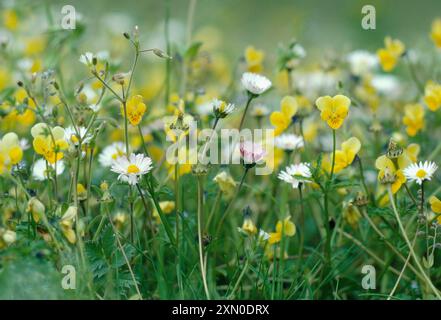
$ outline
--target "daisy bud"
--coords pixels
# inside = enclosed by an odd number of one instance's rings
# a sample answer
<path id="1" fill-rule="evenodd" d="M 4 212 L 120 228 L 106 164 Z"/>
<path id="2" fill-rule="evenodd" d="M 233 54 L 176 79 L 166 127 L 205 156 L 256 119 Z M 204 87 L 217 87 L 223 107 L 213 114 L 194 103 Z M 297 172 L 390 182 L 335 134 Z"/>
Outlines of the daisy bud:
<path id="1" fill-rule="evenodd" d="M 170 59 L 172 59 L 172 57 L 168 55 L 163 51 L 159 49 L 155 48 L 151 50 L 153 51 L 152 52 L 157 56 L 161 58 Z"/>
<path id="2" fill-rule="evenodd" d="M 205 176 L 208 172 L 208 166 L 200 163 L 196 163 L 198 164 L 192 166 L 192 173 L 196 176 Z"/>
<path id="3" fill-rule="evenodd" d="M 19 87 L 23 87 L 23 85 L 24 85 L 22 81 L 18 81 L 17 84 Z"/>
<path id="4" fill-rule="evenodd" d="M 392 184 L 396 181 L 396 177 L 394 173 L 387 167 L 384 171 L 384 175 L 380 178 L 380 182 L 383 184 Z"/>
<path id="5" fill-rule="evenodd" d="M 123 35 L 127 40 L 130 40 L 130 35 L 126 32 L 124 32 Z"/>
<path id="6" fill-rule="evenodd" d="M 119 73 L 115 74 L 112 78 L 112 80 L 116 82 L 121 85 L 124 85 L 125 79 L 126 74 L 122 73 Z"/>

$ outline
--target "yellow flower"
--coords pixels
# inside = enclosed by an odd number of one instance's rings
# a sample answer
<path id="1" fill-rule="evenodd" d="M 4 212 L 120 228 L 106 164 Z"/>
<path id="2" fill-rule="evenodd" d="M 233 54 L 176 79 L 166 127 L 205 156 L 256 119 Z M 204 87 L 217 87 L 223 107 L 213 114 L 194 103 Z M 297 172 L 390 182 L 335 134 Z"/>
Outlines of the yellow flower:
<path id="1" fill-rule="evenodd" d="M 408 135 L 412 137 L 416 135 L 424 126 L 424 109 L 422 105 L 418 104 L 410 104 L 405 106 L 405 113 L 402 121 L 405 126 L 406 124 L 406 131 Z"/>
<path id="2" fill-rule="evenodd" d="M 11 77 L 10 73 L 6 69 L 2 67 L 1 69 L 0 67 L 0 90 L 2 90 L 9 85 L 9 82 Z"/>
<path id="3" fill-rule="evenodd" d="M 355 157 L 360 150 L 361 146 L 361 142 L 356 137 L 352 137 L 341 144 L 341 150 L 336 150 L 335 154 L 335 158 L 334 173 L 338 173 L 345 168 L 351 165 Z M 332 157 L 332 154 L 324 159 L 323 167 L 326 171 L 330 172 L 332 166 L 330 158 Z"/>
<path id="4" fill-rule="evenodd" d="M 391 37 L 386 37 L 384 41 L 385 45 L 385 48 L 380 49 L 376 52 L 379 59 L 381 65 L 384 71 L 388 72 L 394 69 L 399 59 L 405 51 L 405 47 L 403 43 L 399 40 L 390 38 Z"/>
<path id="5" fill-rule="evenodd" d="M 440 108 L 441 104 L 441 85 L 432 81 L 430 81 L 426 84 L 425 91 L 424 101 L 430 111 L 436 111 Z"/>
<path id="6" fill-rule="evenodd" d="M 432 211 L 437 214 L 438 214 L 437 219 L 438 223 L 441 224 L 441 200 L 439 200 L 436 196 L 432 196 L 429 198 L 429 202 L 431 206 Z"/>
<path id="7" fill-rule="evenodd" d="M 264 57 L 264 52 L 260 50 L 255 49 L 253 46 L 248 46 L 245 51 L 245 58 L 247 66 L 247 70 L 251 72 L 258 73 L 262 72 L 263 68 L 262 64 Z"/>
<path id="8" fill-rule="evenodd" d="M 27 209 L 26 211 L 31 213 L 34 221 L 37 222 L 39 221 L 41 216 L 45 213 L 45 207 L 36 197 L 32 197 L 28 202 Z"/>
<path id="9" fill-rule="evenodd" d="M 434 213 L 441 214 L 441 200 L 439 200 L 436 196 L 432 196 L 429 198 L 429 202 L 431 206 L 431 208 Z"/>
<path id="10" fill-rule="evenodd" d="M 217 183 L 221 192 L 223 192 L 227 197 L 231 197 L 235 193 L 236 183 L 232 177 L 225 171 L 223 171 L 219 173 L 213 178 L 213 181 Z"/>
<path id="11" fill-rule="evenodd" d="M 77 185 L 77 191 L 78 199 L 81 200 L 85 200 L 87 197 L 87 191 L 83 184 L 79 183 Z"/>
<path id="12" fill-rule="evenodd" d="M 249 218 L 245 218 L 241 229 L 245 232 L 249 234 L 250 235 L 256 234 L 257 232 L 257 228 L 251 218 L 247 217 Z"/>
<path id="13" fill-rule="evenodd" d="M 343 217 L 348 224 L 353 228 L 356 228 L 358 224 L 358 222 L 361 218 L 361 215 L 357 207 L 351 203 L 350 203 L 344 208 L 343 213 Z"/>
<path id="14" fill-rule="evenodd" d="M 431 34 L 431 38 L 436 46 L 439 48 L 441 48 L 441 18 L 437 18 L 437 19 L 433 21 L 432 25 Z"/>
<path id="15" fill-rule="evenodd" d="M 382 181 L 386 175 L 394 177 L 394 181 L 392 183 L 391 188 L 394 195 L 406 181 L 405 177 L 401 170 L 396 168 L 396 167 L 392 160 L 384 155 L 377 158 L 375 164 L 376 167 L 379 171 L 378 176 L 378 180 Z"/>
<path id="16" fill-rule="evenodd" d="M 127 116 L 129 121 L 133 126 L 137 126 L 141 121 L 144 114 L 146 110 L 146 106 L 143 102 L 143 97 L 140 95 L 135 95 L 128 100 L 126 104 L 127 112 Z M 122 105 L 121 107 L 121 112 L 124 117 L 124 110 Z"/>
<path id="17" fill-rule="evenodd" d="M 277 225 L 276 226 L 276 232 L 268 234 L 270 235 L 268 240 L 269 244 L 273 244 L 277 243 L 281 241 L 282 235 L 290 237 L 294 236 L 296 232 L 296 227 L 294 223 L 290 220 L 290 216 L 289 216 L 282 221 L 278 221 Z"/>
<path id="18" fill-rule="evenodd" d="M 43 37 L 35 37 L 26 41 L 25 48 L 25 55 L 30 56 L 34 56 L 39 54 L 43 52 L 46 46 L 46 39 Z"/>
<path id="19" fill-rule="evenodd" d="M 405 168 L 411 164 L 417 162 L 417 158 L 420 151 L 420 146 L 417 144 L 413 143 L 406 146 L 408 147 L 404 149 L 402 154 L 398 157 L 398 166 L 401 170 Z"/>
<path id="20" fill-rule="evenodd" d="M 173 201 L 161 201 L 160 203 L 159 201 L 159 206 L 163 213 L 166 214 L 170 214 L 175 208 L 175 202 Z M 152 214 L 158 223 L 160 223 L 160 217 L 158 212 L 156 208 L 155 207 Z"/>
<path id="21" fill-rule="evenodd" d="M 337 95 L 333 97 L 327 96 L 320 97 L 316 100 L 316 104 L 318 108 L 321 112 L 321 116 L 322 120 L 326 121 L 329 126 L 333 129 L 338 129 L 343 123 L 348 114 L 351 101 L 349 98 L 343 95 Z"/>
<path id="22" fill-rule="evenodd" d="M 17 164 L 21 161 L 23 156 L 23 152 L 20 146 L 18 137 L 15 133 L 11 132 L 3 136 L 0 142 L 0 174 L 11 169 L 13 165 Z"/>
<path id="23" fill-rule="evenodd" d="M 74 222 L 77 215 L 77 207 L 73 206 L 70 206 L 66 211 L 62 218 L 61 218 L 59 223 L 60 223 L 61 230 L 63 234 L 69 242 L 69 243 L 74 244 L 76 243 L 76 234 L 74 230 L 73 229 Z"/>
<path id="24" fill-rule="evenodd" d="M 296 113 L 298 109 L 298 106 L 296 98 L 291 96 L 285 96 L 281 101 L 280 105 L 281 111 L 276 111 L 272 112 L 270 116 L 270 120 L 271 124 L 275 127 L 275 136 L 279 135 L 289 127 L 292 122 L 292 118 Z"/>
<path id="25" fill-rule="evenodd" d="M 31 128 L 31 134 L 34 138 L 33 142 L 33 146 L 36 153 L 42 155 L 48 162 L 52 164 L 59 160 L 64 156 L 62 151 L 68 148 L 68 143 L 65 139 L 65 133 L 63 128 L 58 126 L 51 128 L 45 123 L 38 123 Z"/>
<path id="26" fill-rule="evenodd" d="M 18 26 L 19 23 L 18 16 L 15 10 L 11 9 L 7 9 L 3 11 L 3 22 L 5 27 L 10 30 L 16 30 Z"/>

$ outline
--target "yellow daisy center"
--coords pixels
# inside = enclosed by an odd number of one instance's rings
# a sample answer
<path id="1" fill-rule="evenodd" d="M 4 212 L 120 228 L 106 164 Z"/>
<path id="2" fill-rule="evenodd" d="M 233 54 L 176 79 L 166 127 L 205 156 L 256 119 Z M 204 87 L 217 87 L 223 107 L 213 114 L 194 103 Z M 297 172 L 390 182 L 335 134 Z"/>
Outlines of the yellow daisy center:
<path id="1" fill-rule="evenodd" d="M 127 173 L 131 174 L 135 174 L 140 172 L 140 168 L 139 170 L 138 166 L 134 165 L 135 164 L 130 164 L 127 169 Z"/>
<path id="2" fill-rule="evenodd" d="M 420 169 L 416 172 L 416 176 L 421 179 L 425 177 L 427 174 L 427 172 L 425 170 L 421 169 Z"/>

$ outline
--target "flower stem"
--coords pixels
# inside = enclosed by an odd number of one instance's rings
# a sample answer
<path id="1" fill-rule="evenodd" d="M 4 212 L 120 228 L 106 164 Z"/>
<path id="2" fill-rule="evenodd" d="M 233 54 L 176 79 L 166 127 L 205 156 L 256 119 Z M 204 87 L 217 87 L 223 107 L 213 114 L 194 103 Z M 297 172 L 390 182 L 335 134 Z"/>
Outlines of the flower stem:
<path id="1" fill-rule="evenodd" d="M 245 107 L 244 112 L 243 112 L 239 127 L 238 129 L 239 131 L 240 132 L 243 126 L 249 106 L 254 97 L 252 94 L 248 94 L 248 98 Z"/>
<path id="2" fill-rule="evenodd" d="M 204 260 L 203 247 L 202 238 L 203 220 L 202 222 L 203 216 L 203 195 L 204 192 L 203 187 L 203 182 L 204 176 L 198 176 L 198 193 L 197 214 L 198 234 L 199 250 L 200 266 L 203 283 L 204 288 L 207 300 L 210 300 L 210 294 L 208 288 L 206 276 L 206 266 Z"/>
<path id="3" fill-rule="evenodd" d="M 412 245 L 410 242 L 400 218 L 395 203 L 391 187 L 392 186 L 388 185 L 388 190 L 389 200 L 398 223 L 400 230 L 413 258 L 417 266 L 429 287 L 430 287 L 438 299 L 441 300 L 441 296 L 436 287 L 435 287 L 430 279 L 421 265 Z"/>

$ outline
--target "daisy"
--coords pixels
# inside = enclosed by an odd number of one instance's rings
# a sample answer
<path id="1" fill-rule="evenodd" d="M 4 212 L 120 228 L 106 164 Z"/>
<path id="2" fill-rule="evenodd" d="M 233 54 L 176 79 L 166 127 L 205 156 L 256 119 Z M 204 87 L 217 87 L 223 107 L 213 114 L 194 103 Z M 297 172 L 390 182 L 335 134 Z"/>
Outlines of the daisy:
<path id="1" fill-rule="evenodd" d="M 283 134 L 275 138 L 275 146 L 280 149 L 287 151 L 292 151 L 296 149 L 303 148 L 304 144 L 303 138 L 294 134 Z"/>
<path id="2" fill-rule="evenodd" d="M 152 168 L 152 160 L 148 157 L 141 154 L 132 154 L 128 158 L 124 156 L 118 158 L 112 163 L 111 171 L 119 174 L 118 180 L 126 182 L 132 185 L 137 184 L 139 177 L 148 173 Z"/>
<path id="3" fill-rule="evenodd" d="M 224 118 L 233 112 L 235 108 L 235 105 L 230 103 L 227 104 L 225 101 L 215 99 L 212 101 L 212 105 L 213 111 L 214 113 L 217 118 Z"/>
<path id="4" fill-rule="evenodd" d="M 346 59 L 348 63 L 352 74 L 357 76 L 361 76 L 370 72 L 378 65 L 378 60 L 376 55 L 364 50 L 357 50 L 352 52 L 347 55 Z"/>
<path id="5" fill-rule="evenodd" d="M 120 142 L 116 142 L 104 148 L 98 159 L 101 165 L 105 167 L 110 167 L 116 159 L 124 155 L 125 153 L 125 147 L 124 143 Z"/>
<path id="6" fill-rule="evenodd" d="M 240 155 L 245 165 L 254 165 L 262 162 L 267 153 L 266 152 L 263 148 L 261 144 L 257 143 L 254 143 L 250 141 L 244 141 L 240 143 Z"/>
<path id="7" fill-rule="evenodd" d="M 255 117 L 264 117 L 268 115 L 270 111 L 269 110 L 266 106 L 261 104 L 258 104 L 254 106 L 251 112 L 251 115 Z"/>
<path id="8" fill-rule="evenodd" d="M 94 54 L 90 52 L 85 52 L 85 53 L 81 55 L 79 61 L 84 64 L 88 66 L 90 66 L 92 63 L 93 58 Z"/>
<path id="9" fill-rule="evenodd" d="M 81 138 L 81 144 L 85 144 L 89 143 L 93 136 L 89 133 L 87 133 L 87 129 L 84 127 L 79 127 L 77 128 L 79 132 L 80 138 L 80 140 L 73 126 L 72 126 L 65 128 L 65 140 L 69 142 L 69 144 L 78 145 Z"/>
<path id="10" fill-rule="evenodd" d="M 260 95 L 266 91 L 270 88 L 272 84 L 270 80 L 263 76 L 258 74 L 247 72 L 242 75 L 241 82 L 245 89 L 252 94 L 256 95 Z"/>
<path id="11" fill-rule="evenodd" d="M 32 169 L 32 176 L 35 180 L 42 181 L 48 179 L 48 167 L 53 168 L 51 169 L 55 170 L 55 164 L 50 164 L 46 165 L 46 161 L 43 159 L 37 159 L 39 160 L 35 161 Z M 57 172 L 57 176 L 62 174 L 64 172 L 65 166 L 63 161 L 58 161 L 56 167 Z"/>
<path id="12" fill-rule="evenodd" d="M 308 183 L 311 181 L 307 180 L 311 177 L 310 164 L 308 163 L 301 163 L 299 164 L 294 164 L 281 171 L 278 176 L 279 179 L 291 184 L 293 188 L 298 188 L 300 183 Z M 306 179 L 302 179 L 302 177 L 306 178 Z"/>
<path id="13" fill-rule="evenodd" d="M 438 167 L 435 163 L 430 161 L 425 161 L 423 164 L 421 161 L 418 163 L 414 163 L 410 165 L 403 170 L 403 172 L 406 178 L 411 181 L 416 181 L 416 183 L 421 185 L 423 181 L 427 180 L 431 180 L 433 174 L 434 174 Z"/>

